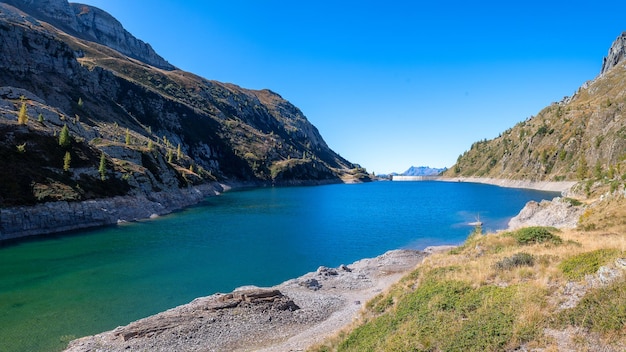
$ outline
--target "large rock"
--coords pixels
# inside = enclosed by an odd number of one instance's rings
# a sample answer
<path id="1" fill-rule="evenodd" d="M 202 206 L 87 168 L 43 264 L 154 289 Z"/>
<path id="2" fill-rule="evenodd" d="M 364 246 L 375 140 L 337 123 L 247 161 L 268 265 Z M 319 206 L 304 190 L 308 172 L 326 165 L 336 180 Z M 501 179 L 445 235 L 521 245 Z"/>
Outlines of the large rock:
<path id="1" fill-rule="evenodd" d="M 529 226 L 546 226 L 560 228 L 575 228 L 581 215 L 586 208 L 583 206 L 576 206 L 566 199 L 560 198 L 556 198 L 551 201 L 544 200 L 540 202 L 532 201 L 528 202 L 518 215 L 512 218 L 508 224 L 510 229 L 516 229 Z"/>
<path id="2" fill-rule="evenodd" d="M 614 41 L 608 53 L 607 57 L 604 58 L 602 67 L 601 74 L 603 74 L 624 61 L 626 58 L 626 32 L 624 32 Z"/>

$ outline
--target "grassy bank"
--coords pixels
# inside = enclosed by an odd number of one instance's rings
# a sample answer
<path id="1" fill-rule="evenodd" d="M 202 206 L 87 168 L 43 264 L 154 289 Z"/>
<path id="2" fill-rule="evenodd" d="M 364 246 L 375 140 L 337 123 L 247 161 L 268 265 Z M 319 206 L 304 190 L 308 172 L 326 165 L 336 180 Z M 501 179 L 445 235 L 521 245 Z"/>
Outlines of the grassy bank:
<path id="1" fill-rule="evenodd" d="M 591 212 L 583 219 L 580 230 L 559 230 L 552 228 L 537 227 L 486 235 L 478 231 L 471 235 L 463 245 L 447 253 L 432 255 L 417 269 L 389 290 L 368 303 L 360 319 L 354 326 L 322 344 L 314 347 L 311 351 L 497 351 L 523 349 L 553 351 L 568 350 L 591 350 L 622 351 L 626 349 L 626 261 L 619 260 L 626 257 L 626 209 L 623 198 L 615 209 L 617 217 L 607 226 L 601 215 Z"/>

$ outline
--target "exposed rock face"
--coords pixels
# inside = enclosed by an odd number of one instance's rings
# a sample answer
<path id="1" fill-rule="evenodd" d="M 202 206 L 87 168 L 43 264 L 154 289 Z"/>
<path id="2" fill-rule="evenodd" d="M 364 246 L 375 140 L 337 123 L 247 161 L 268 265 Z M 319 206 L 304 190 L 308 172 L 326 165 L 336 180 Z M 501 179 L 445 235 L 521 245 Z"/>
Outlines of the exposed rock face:
<path id="1" fill-rule="evenodd" d="M 601 73 L 602 75 L 626 59 L 626 32 L 624 32 L 616 39 L 609 50 L 607 57 L 604 58 Z"/>
<path id="2" fill-rule="evenodd" d="M 176 68 L 154 52 L 150 45 L 136 38 L 123 28 L 120 22 L 107 13 L 92 6 L 75 3 L 69 3 L 65 0 L 10 0 L 5 2 L 15 6 L 23 11 L 56 27 L 66 31 L 83 39 L 90 40 L 109 47 L 131 57 L 153 66 L 164 69 L 171 70 Z"/>
<path id="3" fill-rule="evenodd" d="M 78 32 L 87 38 L 106 46 L 110 47 L 124 54 L 159 68 L 171 70 L 176 69 L 156 53 L 150 45 L 138 39 L 123 28 L 122 24 L 109 14 L 95 7 L 83 4 L 71 3 L 70 5 L 77 19 Z"/>
<path id="4" fill-rule="evenodd" d="M 575 206 L 563 198 L 556 198 L 551 201 L 544 200 L 539 203 L 534 201 L 528 202 L 522 210 L 514 217 L 508 223 L 510 229 L 516 229 L 529 226 L 544 226 L 560 228 L 576 228 L 579 218 L 585 210 L 585 206 Z"/>

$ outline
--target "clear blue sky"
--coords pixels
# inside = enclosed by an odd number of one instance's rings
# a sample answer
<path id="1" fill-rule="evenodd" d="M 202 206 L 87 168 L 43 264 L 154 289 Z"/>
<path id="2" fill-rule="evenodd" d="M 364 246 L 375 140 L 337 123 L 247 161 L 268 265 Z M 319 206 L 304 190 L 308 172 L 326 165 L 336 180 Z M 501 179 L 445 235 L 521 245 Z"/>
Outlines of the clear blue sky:
<path id="1" fill-rule="evenodd" d="M 601 3 L 589 1 L 502 1 L 494 2 L 460 1 L 334 1 L 320 0 L 312 1 L 86 0 L 82 1 L 113 14 L 134 36 L 152 45 L 157 52 L 175 66 L 207 78 L 232 83 L 251 89 L 269 88 L 298 106 L 336 152 L 376 173 L 402 172 L 411 166 L 450 167 L 474 141 L 492 138 L 550 104 L 572 94 L 586 81 L 595 78 L 613 40 L 626 29 L 626 2 Z"/>

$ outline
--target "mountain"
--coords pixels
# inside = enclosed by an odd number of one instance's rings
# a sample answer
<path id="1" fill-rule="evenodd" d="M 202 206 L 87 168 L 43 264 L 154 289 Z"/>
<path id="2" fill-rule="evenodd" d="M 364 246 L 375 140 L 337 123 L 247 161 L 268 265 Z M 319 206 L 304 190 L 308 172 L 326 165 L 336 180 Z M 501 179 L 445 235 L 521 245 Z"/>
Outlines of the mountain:
<path id="1" fill-rule="evenodd" d="M 626 32 L 616 39 L 603 62 L 601 73 L 597 78 L 584 84 L 573 96 L 552 104 L 533 116 L 505 131 L 495 139 L 475 142 L 469 150 L 460 155 L 455 165 L 445 172 L 445 176 L 470 176 L 539 181 L 586 180 L 591 181 L 600 181 L 614 188 L 625 178 L 626 166 L 626 80 L 626 53 L 625 49 Z"/>
<path id="2" fill-rule="evenodd" d="M 427 166 L 422 166 L 418 167 L 412 166 L 410 168 L 401 174 L 401 176 L 435 176 L 448 169 L 445 168 L 431 168 Z"/>
<path id="3" fill-rule="evenodd" d="M 161 57 L 147 44 L 128 33 L 118 21 L 104 11 L 88 5 L 71 4 L 64 0 L 12 0 L 0 3 L 0 154 L 4 166 L 0 171 L 0 207 L 28 205 L 52 201 L 79 201 L 116 196 L 145 195 L 182 189 L 212 182 L 244 182 L 262 184 L 282 184 L 336 182 L 344 180 L 369 180 L 366 172 L 331 150 L 317 130 L 297 107 L 270 90 L 250 90 L 231 84 L 212 81 L 178 69 Z M 59 143 L 60 135 L 66 125 L 71 143 Z M 20 121 L 21 109 L 28 121 Z"/>

